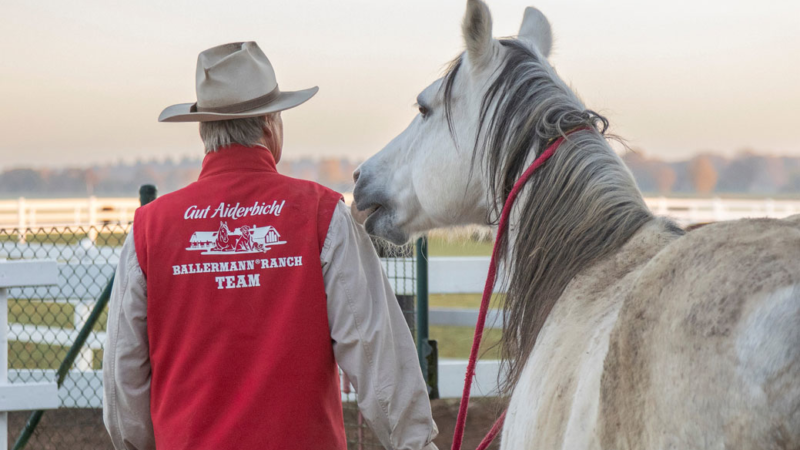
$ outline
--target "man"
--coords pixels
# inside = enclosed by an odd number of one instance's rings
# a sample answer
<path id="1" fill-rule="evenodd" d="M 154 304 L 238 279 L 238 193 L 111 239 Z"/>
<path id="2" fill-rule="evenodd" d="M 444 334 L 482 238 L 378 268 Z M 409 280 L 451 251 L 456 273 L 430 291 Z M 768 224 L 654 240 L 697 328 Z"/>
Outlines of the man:
<path id="1" fill-rule="evenodd" d="M 158 118 L 164 122 L 198 121 L 206 152 L 199 181 L 137 209 L 132 230 L 123 247 L 111 298 L 104 361 L 104 421 L 116 449 L 200 450 L 205 449 L 346 449 L 337 364 L 347 374 L 358 394 L 359 408 L 386 449 L 436 449 L 431 441 L 437 433 L 412 339 L 365 229 L 355 223 L 338 194 L 315 183 L 279 176 L 275 165 L 281 158 L 283 134 L 280 112 L 306 102 L 318 89 L 280 92 L 270 62 L 254 41 L 217 46 L 199 54 L 196 79 L 197 103 L 170 106 Z"/>

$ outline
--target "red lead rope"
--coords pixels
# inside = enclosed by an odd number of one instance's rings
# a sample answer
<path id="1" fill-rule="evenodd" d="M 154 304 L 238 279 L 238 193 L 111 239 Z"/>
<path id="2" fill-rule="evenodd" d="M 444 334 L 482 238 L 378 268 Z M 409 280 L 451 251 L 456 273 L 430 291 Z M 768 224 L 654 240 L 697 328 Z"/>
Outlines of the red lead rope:
<path id="1" fill-rule="evenodd" d="M 465 382 L 454 434 L 452 450 L 461 450 L 472 383 L 474 377 L 479 347 L 481 342 L 489 304 L 496 278 L 498 245 L 506 229 L 511 210 L 518 195 L 531 176 L 550 158 L 565 139 L 565 137 L 560 137 L 545 150 L 520 177 L 513 187 L 503 208 L 500 219 L 495 243 L 490 262 L 489 270 L 483 294 L 465 378 Z M 503 412 L 476 450 L 484 450 L 489 446 L 501 429 L 505 416 L 505 412 Z"/>

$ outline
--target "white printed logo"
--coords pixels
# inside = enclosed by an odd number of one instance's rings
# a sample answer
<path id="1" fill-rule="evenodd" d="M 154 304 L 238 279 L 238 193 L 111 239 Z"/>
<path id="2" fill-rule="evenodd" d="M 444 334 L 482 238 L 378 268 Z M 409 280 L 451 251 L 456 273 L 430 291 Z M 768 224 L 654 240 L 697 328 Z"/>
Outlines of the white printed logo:
<path id="1" fill-rule="evenodd" d="M 279 232 L 273 226 L 258 227 L 245 225 L 230 231 L 226 222 L 220 222 L 219 230 L 214 232 L 204 231 L 197 231 L 190 237 L 190 246 L 185 250 L 196 251 L 203 251 L 202 255 L 223 255 L 254 253 L 266 253 L 272 246 L 286 244 L 286 241 L 281 241 Z"/>

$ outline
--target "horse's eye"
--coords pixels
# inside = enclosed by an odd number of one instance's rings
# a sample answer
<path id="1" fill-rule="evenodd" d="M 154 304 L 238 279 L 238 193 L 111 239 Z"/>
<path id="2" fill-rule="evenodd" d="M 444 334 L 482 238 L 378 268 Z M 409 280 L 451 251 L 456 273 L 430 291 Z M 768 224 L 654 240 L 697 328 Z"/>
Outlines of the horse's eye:
<path id="1" fill-rule="evenodd" d="M 429 113 L 430 112 L 428 108 L 424 106 L 420 105 L 419 107 L 419 111 L 423 118 L 427 116 Z"/>

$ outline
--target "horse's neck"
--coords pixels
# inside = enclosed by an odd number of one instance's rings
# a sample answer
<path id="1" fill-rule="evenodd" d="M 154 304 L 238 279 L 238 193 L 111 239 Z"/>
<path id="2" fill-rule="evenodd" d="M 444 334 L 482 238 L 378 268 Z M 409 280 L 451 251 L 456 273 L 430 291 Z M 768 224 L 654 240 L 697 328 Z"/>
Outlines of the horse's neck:
<path id="1" fill-rule="evenodd" d="M 669 220 L 662 218 L 654 218 L 643 226 L 622 246 L 615 252 L 587 267 L 576 275 L 569 283 L 554 307 L 554 315 L 550 318 L 562 325 L 569 323 L 583 331 L 577 335 L 589 336 L 602 319 L 610 314 L 614 317 L 611 321 L 616 321 L 616 314 L 624 299 L 628 290 L 633 286 L 640 273 L 659 252 L 681 236 Z"/>
<path id="2" fill-rule="evenodd" d="M 648 261 L 667 245 L 683 233 L 670 220 L 656 217 L 631 236 L 630 240 L 615 252 L 615 254 L 585 269 L 574 278 L 581 278 L 592 277 L 600 273 L 609 272 L 608 265 L 618 269 L 623 268 L 623 272 L 629 271 L 633 268 Z M 515 248 L 515 242 L 520 235 L 519 216 L 521 207 L 529 194 L 527 192 L 520 195 L 511 213 L 509 220 L 509 227 L 507 231 L 507 244 L 511 249 Z M 496 236 L 497 230 L 497 225 L 491 225 L 492 231 Z"/>
<path id="3" fill-rule="evenodd" d="M 635 233 L 628 242 L 612 255 L 585 269 L 575 277 L 565 291 L 565 296 L 569 295 L 571 290 L 578 284 L 589 290 L 586 292 L 601 292 L 603 286 L 607 286 L 614 281 L 642 268 L 657 254 L 668 245 L 682 235 L 669 220 L 662 218 L 654 218 Z"/>

